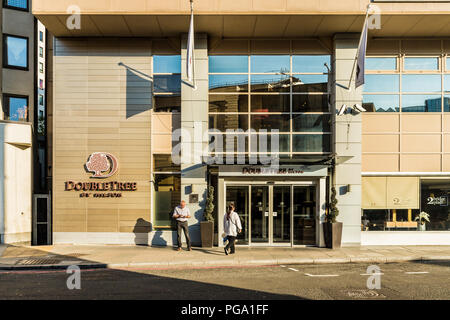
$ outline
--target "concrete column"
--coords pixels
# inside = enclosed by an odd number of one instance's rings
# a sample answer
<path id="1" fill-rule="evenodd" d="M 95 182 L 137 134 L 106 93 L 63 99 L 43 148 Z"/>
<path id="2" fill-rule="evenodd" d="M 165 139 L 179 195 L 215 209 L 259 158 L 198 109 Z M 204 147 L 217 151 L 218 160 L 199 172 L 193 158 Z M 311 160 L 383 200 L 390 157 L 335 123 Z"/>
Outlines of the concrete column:
<path id="1" fill-rule="evenodd" d="M 337 164 L 335 169 L 334 184 L 337 192 L 338 206 L 340 213 L 337 220 L 343 223 L 343 230 L 342 241 L 343 245 L 350 245 L 354 244 L 359 245 L 361 241 L 361 128 L 361 114 L 349 113 L 342 115 L 336 115 L 343 104 L 351 108 L 353 105 L 358 104 L 362 105 L 362 86 L 355 90 L 355 81 L 356 75 L 354 74 L 350 86 L 350 90 L 348 89 L 350 77 L 352 72 L 360 36 L 360 34 L 337 34 L 334 38 L 334 57 L 333 62 L 335 73 L 334 78 L 332 105 L 334 105 L 336 110 L 333 123 L 334 133 L 334 151 L 337 155 Z M 346 192 L 346 185 L 350 185 L 350 191 Z"/>
<path id="2" fill-rule="evenodd" d="M 195 38 L 194 71 L 194 75 L 196 88 L 187 82 L 186 67 L 187 35 L 183 36 L 181 41 L 182 69 L 181 110 L 181 127 L 182 131 L 181 142 L 181 154 L 183 162 L 181 166 L 182 173 L 181 180 L 181 199 L 186 201 L 187 205 L 191 211 L 192 217 L 189 222 L 191 239 L 194 244 L 198 244 L 201 242 L 200 233 L 200 223 L 203 219 L 203 211 L 205 206 L 207 193 L 207 167 L 202 164 L 202 150 L 206 149 L 208 145 L 207 135 L 208 125 L 208 59 L 207 34 L 196 34 Z M 189 197 L 192 194 L 198 194 L 198 203 L 189 203 Z"/>

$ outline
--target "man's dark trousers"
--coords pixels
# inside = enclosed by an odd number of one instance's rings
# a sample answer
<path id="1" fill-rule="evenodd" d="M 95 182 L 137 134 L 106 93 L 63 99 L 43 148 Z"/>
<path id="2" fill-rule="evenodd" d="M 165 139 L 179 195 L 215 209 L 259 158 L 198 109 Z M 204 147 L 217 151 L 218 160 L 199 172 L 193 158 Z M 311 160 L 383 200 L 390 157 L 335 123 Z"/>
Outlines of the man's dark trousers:
<path id="1" fill-rule="evenodd" d="M 228 240 L 228 244 L 226 245 L 225 250 L 226 250 L 230 249 L 230 254 L 234 254 L 235 252 L 235 245 L 236 237 L 232 236 L 227 236 Z"/>
<path id="2" fill-rule="evenodd" d="M 190 235 L 189 237 L 188 223 L 187 221 L 181 222 L 183 221 L 177 221 L 177 234 L 178 248 L 180 248 L 182 247 L 182 243 L 181 234 L 183 229 L 185 236 L 188 248 L 191 248 Z"/>

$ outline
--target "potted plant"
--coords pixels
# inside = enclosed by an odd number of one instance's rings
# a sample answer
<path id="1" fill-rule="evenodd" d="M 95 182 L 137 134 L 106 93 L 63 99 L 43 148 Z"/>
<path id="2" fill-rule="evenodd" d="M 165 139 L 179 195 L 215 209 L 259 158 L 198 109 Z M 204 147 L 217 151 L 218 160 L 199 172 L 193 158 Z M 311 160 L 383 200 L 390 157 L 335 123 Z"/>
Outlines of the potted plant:
<path id="1" fill-rule="evenodd" d="M 343 223 L 335 221 L 338 215 L 339 215 L 339 211 L 337 207 L 338 201 L 336 197 L 336 191 L 335 187 L 331 187 L 331 198 L 325 223 L 323 224 L 324 228 L 324 233 L 325 243 L 327 248 L 336 249 L 341 247 L 342 231 L 343 227 Z"/>
<path id="2" fill-rule="evenodd" d="M 209 248 L 213 247 L 214 237 L 214 219 L 213 215 L 214 209 L 214 187 L 210 186 L 208 189 L 208 193 L 206 201 L 206 204 L 204 212 L 204 221 L 201 222 L 201 237 L 202 247 Z"/>
<path id="3" fill-rule="evenodd" d="M 415 221 L 419 221 L 418 228 L 419 231 L 425 231 L 426 229 L 426 222 L 430 222 L 429 218 L 429 214 L 425 212 L 421 211 L 420 214 L 415 217 Z"/>

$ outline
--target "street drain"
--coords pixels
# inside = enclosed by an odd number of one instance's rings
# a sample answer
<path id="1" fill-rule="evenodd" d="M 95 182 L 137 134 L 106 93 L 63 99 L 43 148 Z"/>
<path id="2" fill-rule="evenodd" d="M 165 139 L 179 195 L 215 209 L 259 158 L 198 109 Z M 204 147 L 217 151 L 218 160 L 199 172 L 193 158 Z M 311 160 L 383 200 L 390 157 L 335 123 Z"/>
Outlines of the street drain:
<path id="1" fill-rule="evenodd" d="M 342 293 L 348 297 L 354 299 L 370 299 L 383 298 L 387 298 L 382 294 L 381 294 L 374 290 L 369 290 L 362 289 L 358 290 L 343 290 Z"/>
<path id="2" fill-rule="evenodd" d="M 17 261 L 16 264 L 17 265 L 42 265 L 53 264 L 57 264 L 61 261 L 60 260 L 52 259 L 41 259 L 38 258 L 34 259 L 22 259 Z"/>

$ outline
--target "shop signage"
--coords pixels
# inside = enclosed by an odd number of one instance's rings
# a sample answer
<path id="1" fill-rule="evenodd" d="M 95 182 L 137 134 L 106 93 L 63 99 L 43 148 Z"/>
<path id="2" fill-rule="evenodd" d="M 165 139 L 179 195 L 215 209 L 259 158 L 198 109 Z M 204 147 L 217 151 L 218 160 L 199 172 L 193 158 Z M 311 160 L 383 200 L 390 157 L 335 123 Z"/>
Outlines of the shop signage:
<path id="1" fill-rule="evenodd" d="M 433 205 L 448 206 L 448 200 L 447 196 L 441 196 L 439 197 L 428 197 L 427 200 L 427 204 L 429 205 Z"/>
<path id="2" fill-rule="evenodd" d="M 298 177 L 322 177 L 327 176 L 327 166 L 317 165 L 308 166 L 304 165 L 294 166 L 287 166 L 283 165 L 276 167 L 266 166 L 268 167 L 260 166 L 234 166 L 219 166 L 219 176 L 247 176 L 251 177 L 264 176 L 276 176 L 283 177 L 281 176 Z"/>
<path id="3" fill-rule="evenodd" d="M 79 198 L 122 198 L 122 192 L 132 192 L 137 191 L 137 182 L 121 182 L 117 181 L 99 182 L 85 182 L 65 181 L 65 191 L 68 192 L 74 191 L 75 192 L 79 192 Z M 111 177 L 117 173 L 119 167 L 117 158 L 112 154 L 101 152 L 95 152 L 89 156 L 88 160 L 85 164 L 86 171 L 92 173 L 91 179 L 103 179 Z"/>

